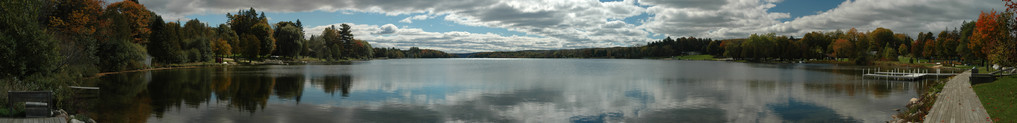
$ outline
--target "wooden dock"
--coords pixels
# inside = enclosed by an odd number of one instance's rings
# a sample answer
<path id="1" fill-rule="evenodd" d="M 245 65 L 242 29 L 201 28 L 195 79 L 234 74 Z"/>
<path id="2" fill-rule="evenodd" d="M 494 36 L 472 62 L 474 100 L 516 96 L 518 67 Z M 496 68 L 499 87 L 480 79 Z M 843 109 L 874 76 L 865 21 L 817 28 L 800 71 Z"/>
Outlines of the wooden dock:
<path id="1" fill-rule="evenodd" d="M 915 70 L 892 70 L 888 72 L 882 72 L 877 69 L 872 71 L 866 70 L 866 73 L 862 75 L 867 78 L 883 79 L 894 80 L 917 80 L 925 78 L 930 78 L 947 77 L 951 76 L 958 75 L 957 73 L 942 73 L 938 72 L 932 73 L 927 71 Z"/>
<path id="2" fill-rule="evenodd" d="M 930 123 L 934 122 L 937 123 L 986 123 L 991 122 L 990 118 L 979 99 L 971 87 L 969 80 L 971 73 L 968 71 L 954 77 L 947 82 L 942 91 L 937 97 L 936 101 L 924 120 L 925 122 Z"/>
<path id="3" fill-rule="evenodd" d="M 46 118 L 0 118 L 0 123 L 67 123 L 67 120 L 63 117 L 50 117 Z"/>

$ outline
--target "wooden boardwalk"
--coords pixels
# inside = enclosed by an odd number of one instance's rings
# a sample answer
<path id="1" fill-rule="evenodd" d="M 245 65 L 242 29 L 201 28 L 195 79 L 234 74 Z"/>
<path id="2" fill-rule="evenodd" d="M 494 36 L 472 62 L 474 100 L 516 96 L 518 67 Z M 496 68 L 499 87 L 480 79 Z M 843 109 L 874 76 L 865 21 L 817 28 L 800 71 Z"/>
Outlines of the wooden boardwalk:
<path id="1" fill-rule="evenodd" d="M 969 81 L 970 71 L 965 72 L 957 75 L 947 82 L 942 91 L 938 96 L 936 101 L 929 113 L 925 118 L 924 121 L 928 123 L 985 123 L 990 122 L 989 116 L 982 105 L 978 97 L 973 90 Z"/>
<path id="2" fill-rule="evenodd" d="M 47 118 L 0 118 L 0 123 L 67 123 L 66 119 L 63 117 L 51 117 Z"/>

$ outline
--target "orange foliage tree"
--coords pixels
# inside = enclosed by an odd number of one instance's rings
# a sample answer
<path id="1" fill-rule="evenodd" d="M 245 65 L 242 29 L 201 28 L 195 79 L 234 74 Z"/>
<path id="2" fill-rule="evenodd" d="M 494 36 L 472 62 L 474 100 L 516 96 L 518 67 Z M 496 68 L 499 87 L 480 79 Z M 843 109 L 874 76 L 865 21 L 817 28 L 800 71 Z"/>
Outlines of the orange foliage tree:
<path id="1" fill-rule="evenodd" d="M 854 43 L 846 39 L 841 38 L 835 40 L 832 47 L 834 52 L 833 54 L 837 57 L 842 58 L 852 57 L 854 54 Z"/>
<path id="2" fill-rule="evenodd" d="M 988 55 L 993 51 L 999 39 L 994 37 L 1001 33 L 999 29 L 1000 24 L 996 21 L 1000 15 L 997 15 L 996 11 L 991 11 L 987 13 L 982 11 L 977 20 L 975 29 L 972 35 L 969 40 L 970 41 L 968 45 L 969 49 L 973 50 L 972 54 L 976 57 L 982 59 L 987 59 Z"/>
<path id="3" fill-rule="evenodd" d="M 924 41 L 924 47 L 922 52 L 923 56 L 928 57 L 937 57 L 936 54 L 937 54 L 936 43 L 936 42 L 930 39 L 931 40 L 928 40 Z"/>
<path id="4" fill-rule="evenodd" d="M 102 1 L 96 0 L 58 0 L 55 9 L 49 18 L 49 27 L 65 34 L 78 35 L 91 35 L 96 32 L 96 29 L 101 21 L 99 17 L 103 12 Z"/>
<path id="5" fill-rule="evenodd" d="M 123 1 L 109 4 L 106 11 L 108 13 L 112 12 L 119 13 L 127 19 L 129 23 L 128 27 L 130 27 L 132 31 L 130 35 L 131 35 L 133 43 L 143 44 L 147 43 L 147 39 L 151 32 L 148 26 L 152 13 L 148 11 L 146 7 L 140 4 L 136 3 L 132 1 Z"/>

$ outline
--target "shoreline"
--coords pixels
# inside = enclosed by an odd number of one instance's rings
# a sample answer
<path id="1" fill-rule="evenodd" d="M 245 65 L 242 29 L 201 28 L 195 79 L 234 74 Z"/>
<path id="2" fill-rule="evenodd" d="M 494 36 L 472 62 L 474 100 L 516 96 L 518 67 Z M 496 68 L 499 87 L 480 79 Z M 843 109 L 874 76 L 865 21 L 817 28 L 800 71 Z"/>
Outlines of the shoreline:
<path id="1" fill-rule="evenodd" d="M 130 73 L 134 72 L 155 71 L 159 70 L 182 69 L 197 68 L 215 66 L 248 66 L 271 65 L 303 65 L 307 64 L 314 65 L 347 65 L 351 64 L 355 62 L 363 62 L 372 60 L 374 59 L 348 59 L 350 60 L 330 61 L 307 61 L 303 60 L 283 61 L 267 61 L 245 62 L 228 62 L 225 64 L 221 63 L 203 62 L 176 64 L 164 65 L 168 67 L 157 67 L 141 69 L 120 71 L 108 72 L 103 72 L 97 73 L 92 76 L 84 77 L 84 79 L 92 79 L 97 78 L 108 75 L 115 74 Z"/>
<path id="2" fill-rule="evenodd" d="M 133 70 L 120 71 L 112 72 L 105 72 L 97 73 L 94 75 L 89 77 L 85 77 L 85 79 L 92 79 L 101 77 L 106 75 L 117 74 L 128 73 L 137 72 L 150 71 L 163 70 L 176 69 L 180 69 L 195 68 L 211 66 L 216 66 L 214 65 L 201 64 L 199 65 L 194 65 L 178 66 L 152 68 L 141 69 Z"/>

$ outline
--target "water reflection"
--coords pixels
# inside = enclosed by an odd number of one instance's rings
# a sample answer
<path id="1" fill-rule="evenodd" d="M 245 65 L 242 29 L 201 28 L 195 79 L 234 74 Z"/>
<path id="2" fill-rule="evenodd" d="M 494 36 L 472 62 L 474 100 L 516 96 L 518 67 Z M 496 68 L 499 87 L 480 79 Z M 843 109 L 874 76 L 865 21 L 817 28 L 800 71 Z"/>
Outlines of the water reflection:
<path id="1" fill-rule="evenodd" d="M 321 87 L 324 92 L 333 95 L 338 91 L 340 91 L 342 97 L 349 97 L 350 90 L 352 79 L 353 78 L 349 75 L 340 75 L 336 76 L 334 75 L 330 75 L 317 79 L 312 79 L 312 83 L 314 86 Z"/>
<path id="2" fill-rule="evenodd" d="M 291 75 L 289 76 L 284 76 L 276 78 L 274 89 L 275 93 L 274 93 L 278 98 L 286 100 L 294 100 L 299 103 L 303 94 L 304 86 L 305 81 L 303 76 L 295 75 Z"/>
<path id="3" fill-rule="evenodd" d="M 553 59 L 418 59 L 414 60 L 377 60 L 351 65 L 251 66 L 217 67 L 168 70 L 120 74 L 103 77 L 94 85 L 102 88 L 102 93 L 90 114 L 101 122 L 783 122 L 880 122 L 888 119 L 892 109 L 901 107 L 906 100 L 917 95 L 930 81 L 911 82 L 868 80 L 859 76 L 859 68 L 833 65 L 809 64 L 756 64 L 702 61 Z"/>
<path id="4" fill-rule="evenodd" d="M 142 74 L 137 73 L 127 76 L 111 76 L 103 78 L 104 82 L 98 83 L 98 87 L 110 87 L 100 89 L 100 93 L 99 98 L 94 100 L 99 100 L 102 102 L 94 103 L 88 103 L 95 105 L 93 109 L 87 110 L 90 113 L 98 113 L 90 115 L 90 116 L 98 121 L 109 122 L 128 122 L 133 123 L 144 122 L 149 118 L 153 111 L 152 100 L 148 95 L 147 85 L 150 78 L 148 78 L 150 74 Z"/>
<path id="5" fill-rule="evenodd" d="M 826 123 L 835 122 L 841 123 L 846 122 L 861 122 L 850 117 L 845 117 L 838 114 L 835 110 L 825 107 L 820 106 L 806 102 L 798 101 L 794 99 L 789 99 L 787 103 L 779 104 L 772 104 L 767 106 L 771 109 L 784 120 L 790 122 L 822 122 Z"/>

